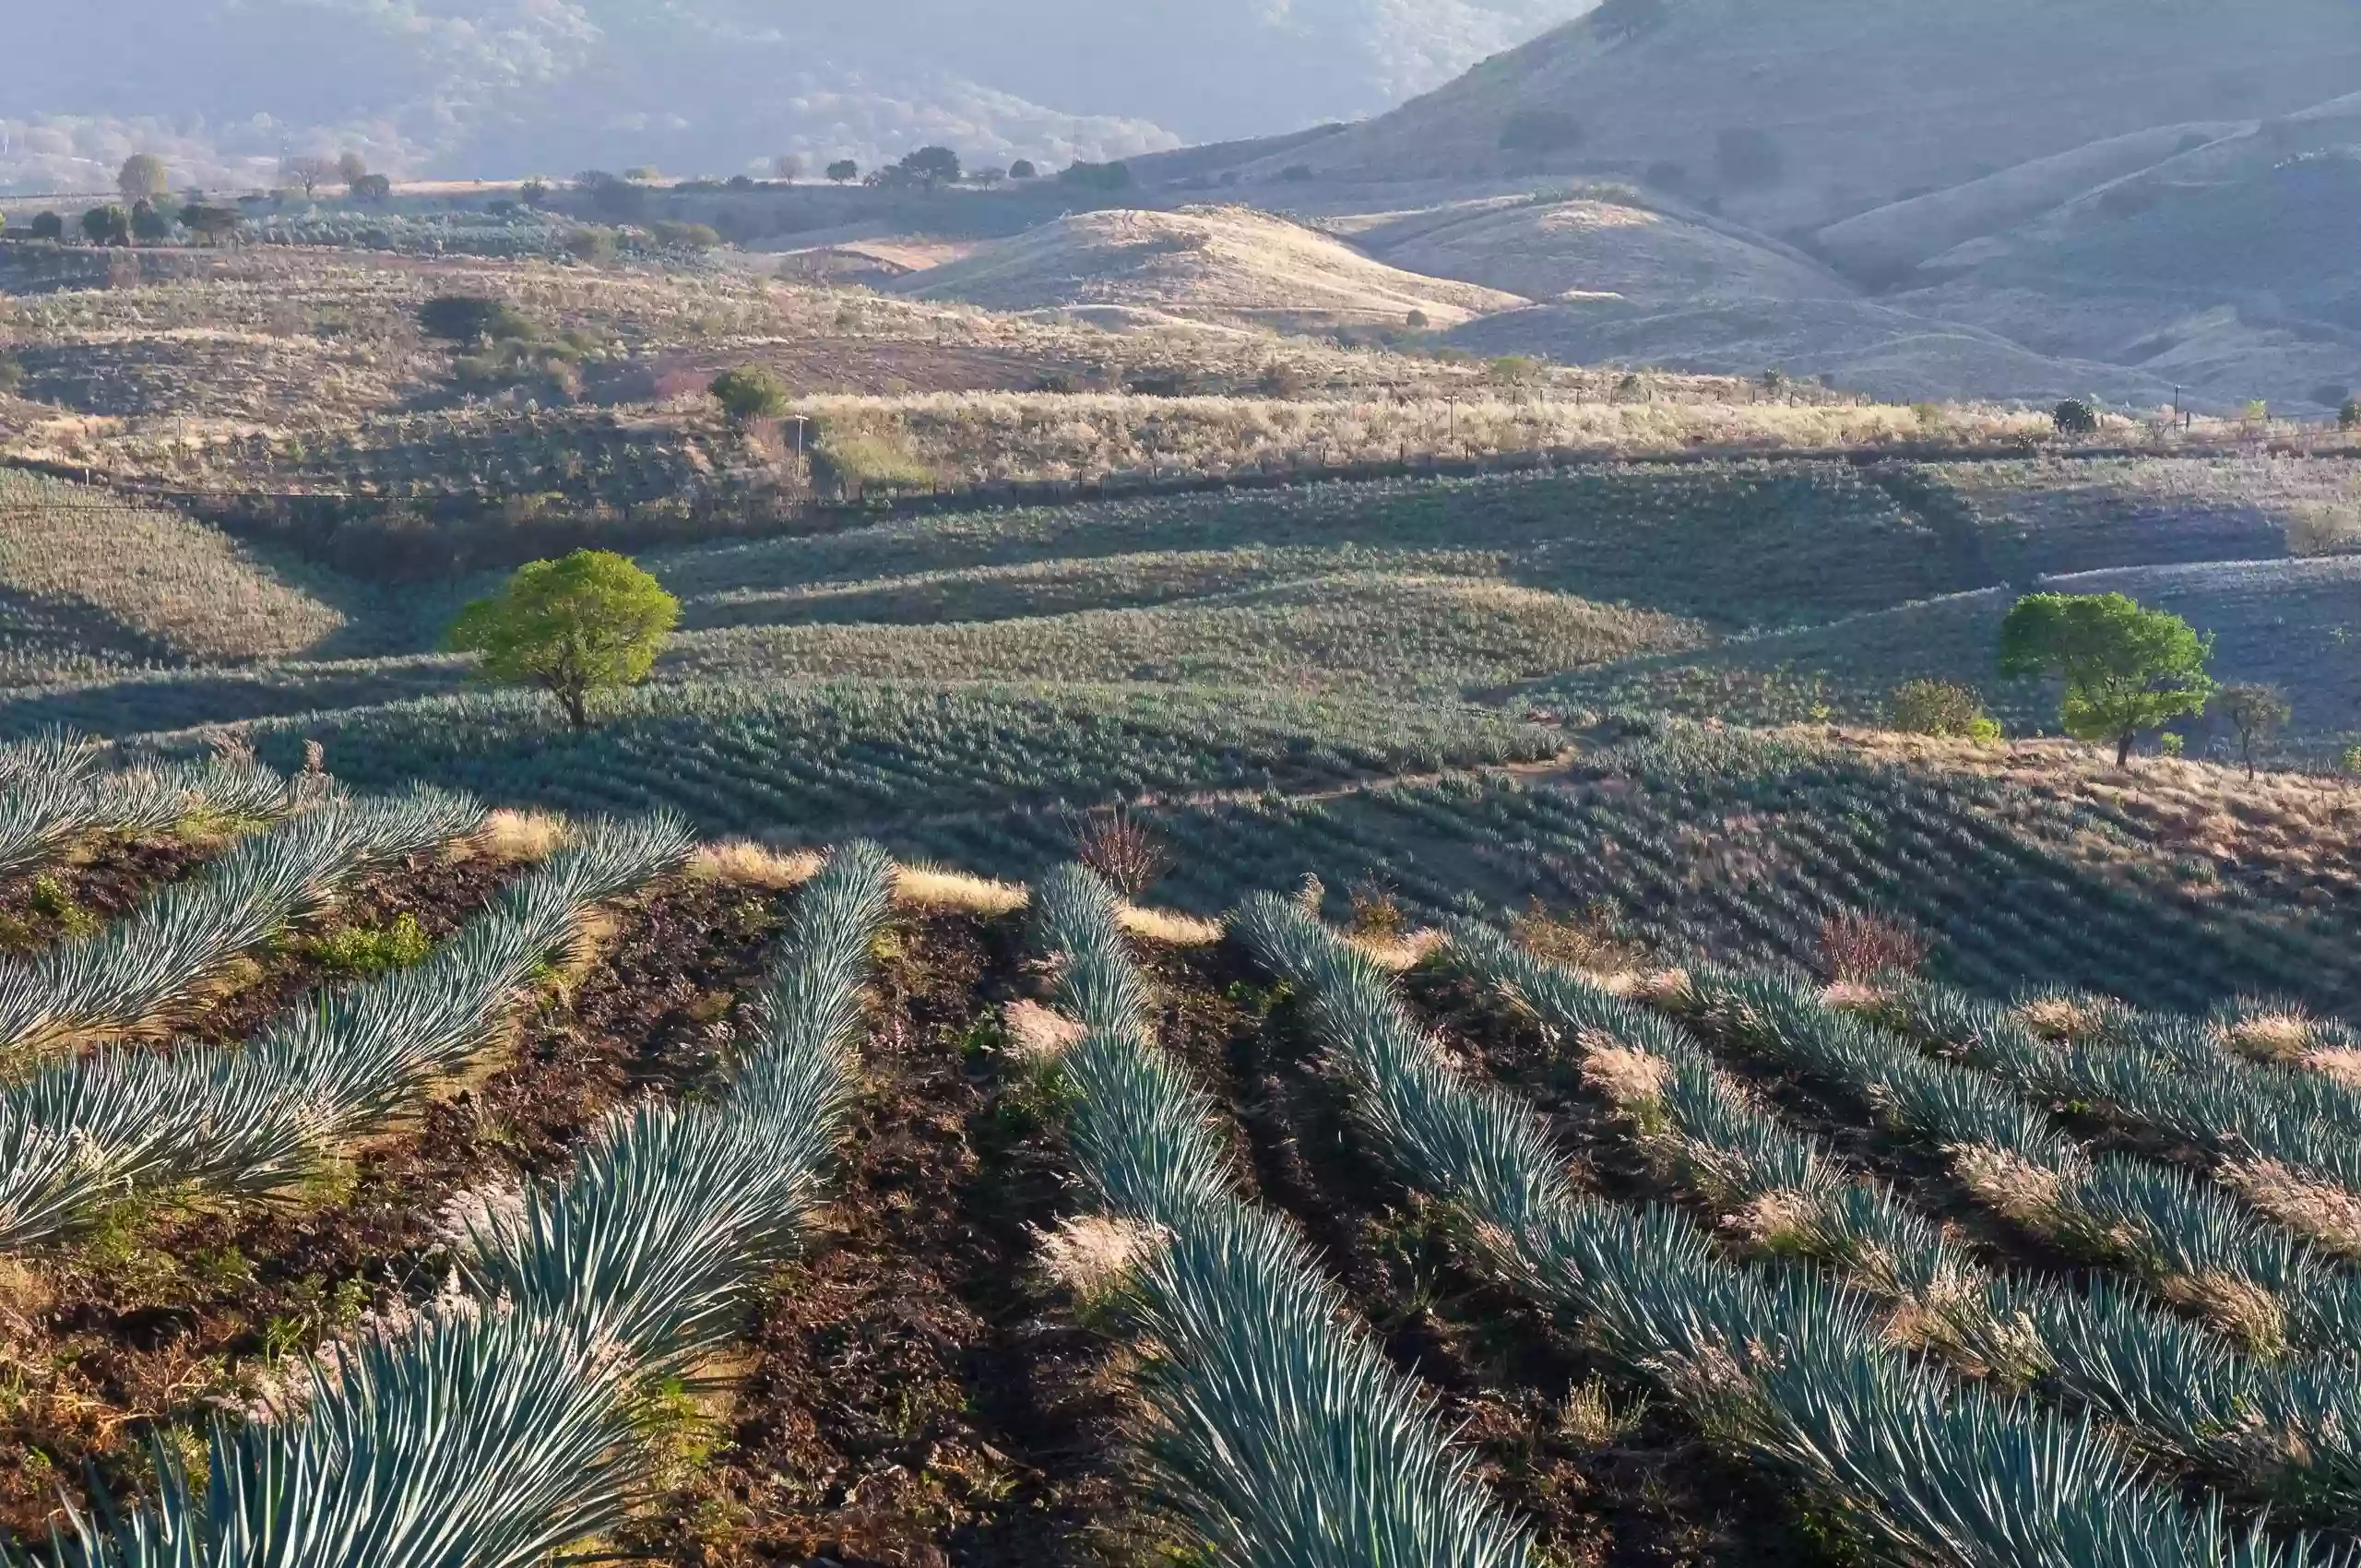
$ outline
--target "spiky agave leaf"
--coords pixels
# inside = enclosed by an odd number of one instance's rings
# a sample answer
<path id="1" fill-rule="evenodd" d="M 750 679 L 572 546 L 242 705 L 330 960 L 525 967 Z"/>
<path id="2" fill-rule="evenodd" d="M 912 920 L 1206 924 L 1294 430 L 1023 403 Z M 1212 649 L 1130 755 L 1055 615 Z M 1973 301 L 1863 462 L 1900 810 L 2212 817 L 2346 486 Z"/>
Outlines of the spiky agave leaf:
<path id="1" fill-rule="evenodd" d="M 1079 1173 L 1108 1212 L 1150 1229 L 1158 1241 L 1133 1268 L 1128 1301 L 1145 1352 L 1138 1383 L 1148 1422 L 1144 1449 L 1153 1487 L 1166 1505 L 1192 1521 L 1218 1562 L 1240 1568 L 1329 1568 L 1383 1562 L 1431 1568 L 1509 1568 L 1526 1560 L 1530 1541 L 1501 1514 L 1465 1457 L 1443 1439 L 1429 1399 L 1389 1366 L 1287 1224 L 1237 1198 L 1207 1099 L 1150 1039 L 1144 989 L 1121 932 L 1113 893 L 1083 867 L 1063 867 L 1045 879 L 1035 899 L 1034 943 L 1060 963 L 1061 999 L 1086 1027 L 1059 1062 L 1070 1095 L 1069 1140 Z M 1086 987 L 1070 983 L 1077 972 L 1098 977 Z"/>

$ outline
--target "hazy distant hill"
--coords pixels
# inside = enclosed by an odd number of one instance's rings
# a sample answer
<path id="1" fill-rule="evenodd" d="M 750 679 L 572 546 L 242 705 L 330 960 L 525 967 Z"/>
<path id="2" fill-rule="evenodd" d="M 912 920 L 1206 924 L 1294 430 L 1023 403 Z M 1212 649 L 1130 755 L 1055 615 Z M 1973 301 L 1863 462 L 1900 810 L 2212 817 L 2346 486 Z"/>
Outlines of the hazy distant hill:
<path id="1" fill-rule="evenodd" d="M 1588 7 L 1593 0 L 1311 0 L 1104 5 L 1096 0 L 1023 0 L 987 8 L 960 0 L 881 0 L 825 12 L 756 0 L 93 0 L 71 6 L 13 7 L 7 23 L 5 108 L 0 108 L 0 184 L 93 188 L 129 150 L 162 149 L 190 183 L 251 183 L 287 148 L 358 146 L 398 172 L 476 174 L 645 164 L 683 172 L 735 172 L 781 151 L 874 161 L 930 140 L 948 143 L 975 161 L 1109 157 L 1375 113 Z"/>
<path id="2" fill-rule="evenodd" d="M 1529 169 L 1649 170 L 1770 231 L 1799 233 L 1881 205 L 2101 140 L 2169 124 L 2272 119 L 2361 87 L 2361 8 L 2345 0 L 1612 0 L 1595 13 L 1478 66 L 1443 89 L 1297 155 L 1323 172 L 1355 176 L 1496 174 Z"/>

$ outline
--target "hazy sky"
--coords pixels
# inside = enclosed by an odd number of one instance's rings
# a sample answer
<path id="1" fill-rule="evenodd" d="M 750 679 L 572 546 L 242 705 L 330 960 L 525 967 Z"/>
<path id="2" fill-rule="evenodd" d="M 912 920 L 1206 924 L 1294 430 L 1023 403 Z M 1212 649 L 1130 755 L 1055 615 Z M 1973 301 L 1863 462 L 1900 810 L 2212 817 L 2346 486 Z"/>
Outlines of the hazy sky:
<path id="1" fill-rule="evenodd" d="M 1100 156 L 1281 130 L 1374 113 L 1589 7 L 1594 0 L 866 0 L 857 5 L 796 0 L 79 0 L 33 6 L 9 22 L 9 65 L 0 96 L 0 180 L 64 176 L 76 159 L 98 165 L 131 143 L 156 143 L 185 160 L 270 158 L 280 143 L 359 143 L 388 167 L 456 173 L 631 162 L 728 173 L 779 151 L 872 158 L 898 153 L 914 136 L 948 141 L 979 158 Z"/>

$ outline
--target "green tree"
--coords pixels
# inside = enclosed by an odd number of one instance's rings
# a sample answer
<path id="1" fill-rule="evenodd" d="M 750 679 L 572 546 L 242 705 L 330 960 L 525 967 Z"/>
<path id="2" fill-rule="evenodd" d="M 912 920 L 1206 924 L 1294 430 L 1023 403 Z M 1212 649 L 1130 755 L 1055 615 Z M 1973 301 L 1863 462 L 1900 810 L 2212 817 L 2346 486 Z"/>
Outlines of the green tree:
<path id="1" fill-rule="evenodd" d="M 2256 683 L 2237 683 L 2223 687 L 2215 698 L 2215 707 L 2238 733 L 2241 757 L 2250 779 L 2256 776 L 2255 746 L 2272 738 L 2292 717 L 2292 707 L 2284 694 L 2272 686 Z"/>
<path id="2" fill-rule="evenodd" d="M 30 236 L 35 239 L 59 240 L 64 237 L 65 226 L 62 216 L 53 211 L 45 210 L 35 215 L 30 223 Z"/>
<path id="3" fill-rule="evenodd" d="M 2147 610 L 2124 594 L 2071 595 L 2051 593 L 2024 597 L 2011 610 L 2000 629 L 1999 670 L 2004 676 L 2020 679 L 2057 673 L 2065 683 L 2060 721 L 2069 734 L 2093 743 L 2115 742 L 2118 767 L 2127 766 L 2137 736 L 2183 716 L 2201 713 L 2214 688 L 2206 668 L 2213 642 L 2170 612 Z"/>
<path id="4" fill-rule="evenodd" d="M 579 260 L 592 264 L 613 260 L 619 252 L 619 242 L 613 230 L 594 226 L 575 229 L 565 237 L 564 245 L 569 255 Z"/>
<path id="5" fill-rule="evenodd" d="M 1029 160 L 1019 159 L 1011 164 L 1008 173 L 1009 178 L 1015 181 L 1029 181 L 1038 178 L 1039 173 L 1038 166 Z"/>
<path id="6" fill-rule="evenodd" d="M 172 219 L 150 202 L 143 200 L 133 206 L 129 215 L 132 232 L 136 239 L 148 243 L 160 243 L 171 237 Z"/>
<path id="7" fill-rule="evenodd" d="M 178 217 L 182 225 L 209 244 L 218 244 L 235 233 L 243 221 L 243 215 L 234 207 L 192 202 L 180 210 Z"/>
<path id="8" fill-rule="evenodd" d="M 961 162 L 955 151 L 943 146 L 927 146 L 919 148 L 903 158 L 896 166 L 906 178 L 919 182 L 931 191 L 939 184 L 957 183 L 961 177 Z"/>
<path id="9" fill-rule="evenodd" d="M 156 200 L 169 193 L 169 172 L 163 160 L 156 155 L 142 153 L 127 158 L 118 172 L 117 186 L 126 204 Z"/>
<path id="10" fill-rule="evenodd" d="M 825 171 L 827 180 L 841 185 L 849 183 L 859 177 L 860 170 L 858 162 L 848 159 L 831 162 Z"/>
<path id="11" fill-rule="evenodd" d="M 476 677 L 486 682 L 539 686 L 552 695 L 575 730 L 588 727 L 587 703 L 591 693 L 635 684 L 645 679 L 677 621 L 680 604 L 656 579 L 627 558 L 611 552 L 577 550 L 561 559 L 534 562 L 517 569 L 500 594 L 468 604 L 450 629 L 446 642 L 451 650 L 480 655 Z"/>
<path id="12" fill-rule="evenodd" d="M 1896 687 L 1889 701 L 1893 726 L 1899 731 L 1938 737 L 1971 739 L 1984 743 L 1999 739 L 2001 727 L 1986 714 L 1980 695 L 1972 688 L 1957 683 L 1918 678 Z"/>
<path id="13" fill-rule="evenodd" d="M 108 205 L 89 209 L 82 216 L 80 228 L 92 244 L 127 245 L 131 239 L 129 210 L 121 205 Z"/>
<path id="14" fill-rule="evenodd" d="M 2095 433 L 2100 427 L 2100 419 L 2096 408 L 2085 398 L 2070 398 L 2060 401 L 2052 411 L 2053 424 L 2061 434 L 2082 435 Z"/>
<path id="15" fill-rule="evenodd" d="M 358 151 L 347 150 L 338 157 L 336 162 L 336 176 L 345 184 L 350 193 L 357 197 L 361 193 L 359 187 L 361 182 L 368 177 L 370 172 L 365 160 Z"/>
<path id="16" fill-rule="evenodd" d="M 732 421 L 742 424 L 755 419 L 777 417 L 785 410 L 788 399 L 787 388 L 770 371 L 757 364 L 722 372 L 711 382 L 708 391 Z"/>
<path id="17" fill-rule="evenodd" d="M 420 327 L 430 336 L 452 342 L 470 345 L 484 341 L 524 340 L 539 336 L 531 321 L 504 302 L 472 295 L 441 295 L 429 299 L 419 309 Z"/>

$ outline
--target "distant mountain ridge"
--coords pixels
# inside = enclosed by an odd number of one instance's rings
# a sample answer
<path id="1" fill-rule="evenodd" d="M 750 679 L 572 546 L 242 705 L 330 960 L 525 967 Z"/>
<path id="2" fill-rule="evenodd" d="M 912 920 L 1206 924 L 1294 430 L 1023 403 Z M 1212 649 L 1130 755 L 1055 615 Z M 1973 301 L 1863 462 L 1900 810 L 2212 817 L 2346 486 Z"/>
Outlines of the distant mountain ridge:
<path id="1" fill-rule="evenodd" d="M 781 153 L 874 163 L 931 140 L 948 144 L 974 162 L 1104 159 L 1373 113 L 1586 8 L 1594 0 L 1209 0 L 1187 6 L 1032 0 L 986 9 L 961 0 L 881 0 L 816 17 L 757 0 L 90 0 L 9 19 L 9 91 L 0 115 L 0 187 L 102 189 L 113 165 L 134 149 L 162 152 L 184 184 L 259 184 L 282 152 L 354 148 L 397 173 L 465 177 L 644 164 L 683 172 L 737 173 Z"/>

